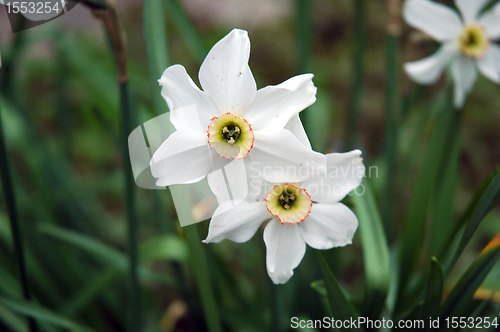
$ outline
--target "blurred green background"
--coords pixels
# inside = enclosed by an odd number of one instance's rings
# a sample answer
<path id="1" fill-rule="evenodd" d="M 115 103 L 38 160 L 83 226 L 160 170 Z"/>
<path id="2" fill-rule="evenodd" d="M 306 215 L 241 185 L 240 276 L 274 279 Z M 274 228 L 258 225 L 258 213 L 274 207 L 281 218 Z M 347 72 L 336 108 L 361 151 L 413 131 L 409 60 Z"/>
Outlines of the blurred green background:
<path id="1" fill-rule="evenodd" d="M 128 227 L 121 131 L 120 94 L 113 54 L 102 21 L 92 16 L 88 7 L 82 3 L 64 16 L 30 30 L 11 34 L 4 6 L 0 7 L 0 48 L 3 66 L 0 70 L 0 107 L 25 254 L 29 285 L 36 307 L 24 305 L 4 190 L 0 194 L 0 331 L 28 331 L 25 315 L 36 317 L 40 331 L 78 330 L 125 331 L 130 321 L 127 243 Z M 318 89 L 317 102 L 301 115 L 314 149 L 326 153 L 360 147 L 367 167 L 376 166 L 369 180 L 382 215 L 391 252 L 403 232 L 408 207 L 422 163 L 440 119 L 440 105 L 448 81 L 445 74 L 436 85 L 426 87 L 414 85 L 402 70 L 402 63 L 430 55 L 438 45 L 393 17 L 401 33 L 388 40 L 389 4 L 399 6 L 399 1 L 299 0 L 293 1 L 193 0 L 164 0 L 159 2 L 159 15 L 167 24 L 154 27 L 167 37 L 161 45 L 154 39 L 148 47 L 165 47 L 169 56 L 158 63 L 184 65 L 196 82 L 198 69 L 210 47 L 235 27 L 248 30 L 252 46 L 249 64 L 259 87 L 277 84 L 299 73 L 312 72 Z M 198 246 L 189 241 L 201 241 L 207 234 L 208 221 L 180 229 L 169 191 L 144 190 L 136 187 L 134 200 L 138 226 L 134 235 L 139 247 L 139 270 L 140 299 L 136 305 L 142 331 L 205 331 L 208 327 L 193 254 L 205 253 L 209 279 L 223 331 L 290 331 L 290 318 L 318 319 L 331 315 L 326 298 L 309 286 L 323 276 L 311 248 L 287 285 L 273 286 L 265 270 L 265 248 L 260 230 L 247 244 L 227 242 Z M 467 100 L 461 119 L 457 170 L 449 180 L 447 217 L 454 221 L 462 214 L 481 184 L 500 162 L 500 87 L 481 76 Z M 168 109 L 165 102 L 158 103 L 160 88 L 154 82 L 144 29 L 148 25 L 142 2 L 131 0 L 118 3 L 126 32 L 132 129 Z M 352 245 L 322 253 L 355 307 L 364 308 L 365 279 L 362 244 L 358 233 Z M 500 229 L 500 212 L 497 207 L 486 216 L 445 284 L 445 293 Z M 492 309 L 500 302 L 500 263 L 495 265 L 476 297 L 486 300 L 493 293 Z M 441 195 L 437 190 L 424 202 L 429 221 L 436 217 Z M 392 158 L 388 163 L 387 139 L 390 129 L 397 140 Z M 424 272 L 428 262 L 417 259 L 414 275 Z M 429 250 L 425 233 L 418 241 L 418 251 Z M 396 275 L 397 266 L 391 265 L 390 275 Z M 438 174 L 438 186 L 446 175 Z M 394 89 L 387 99 L 390 84 Z"/>

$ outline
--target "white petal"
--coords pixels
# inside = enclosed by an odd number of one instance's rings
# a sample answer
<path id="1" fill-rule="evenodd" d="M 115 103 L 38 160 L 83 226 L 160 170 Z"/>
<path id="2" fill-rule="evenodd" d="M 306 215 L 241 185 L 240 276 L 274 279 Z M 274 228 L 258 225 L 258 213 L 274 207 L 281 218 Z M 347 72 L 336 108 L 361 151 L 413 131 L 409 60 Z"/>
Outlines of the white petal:
<path id="1" fill-rule="evenodd" d="M 220 114 L 229 112 L 238 116 L 242 115 L 244 110 L 248 107 L 255 97 L 256 91 L 256 84 L 252 74 L 248 65 L 250 50 L 250 42 L 247 31 L 235 29 L 213 46 L 201 66 L 199 73 L 199 79 L 203 90 L 212 97 L 219 109 Z"/>
<path id="2" fill-rule="evenodd" d="M 208 236 L 203 242 L 207 243 L 211 242 L 216 243 L 220 242 L 225 239 L 240 243 L 248 241 L 255 233 L 261 224 L 272 216 L 267 210 L 265 202 L 255 202 L 251 203 L 244 201 L 228 201 L 221 204 L 216 210 L 210 222 Z"/>
<path id="3" fill-rule="evenodd" d="M 352 239 L 358 226 L 358 222 L 356 217 L 350 209 L 341 203 L 334 204 L 314 204 L 308 217 L 302 222 L 298 224 L 301 233 L 306 243 L 310 246 L 316 249 L 329 249 L 333 247 L 345 246 L 352 243 Z"/>
<path id="4" fill-rule="evenodd" d="M 163 143 L 153 155 L 151 162 L 151 170 L 154 177 L 158 178 L 157 185 L 162 186 L 192 182 L 222 167 L 230 161 L 221 158 L 210 148 L 206 142 L 206 136 L 202 132 L 190 131 L 176 131 Z"/>
<path id="5" fill-rule="evenodd" d="M 454 81 L 455 86 L 454 91 L 454 103 L 456 108 L 461 108 L 464 104 L 466 96 L 472 89 L 475 82 L 477 78 L 477 71 L 475 67 L 475 60 L 464 56 L 458 56 L 452 64 L 451 70 Z"/>
<path id="6" fill-rule="evenodd" d="M 159 82 L 162 87 L 161 93 L 166 101 L 168 106 L 171 111 L 188 106 L 195 105 L 199 120 L 203 126 L 208 127 L 211 119 L 215 116 L 219 115 L 216 105 L 209 95 L 199 89 L 187 73 L 184 67 L 180 65 L 174 65 L 167 68 L 160 79 Z"/>
<path id="7" fill-rule="evenodd" d="M 258 90 L 254 100 L 244 114 L 245 118 L 251 123 L 255 131 L 267 128 L 283 128 L 290 119 L 301 111 L 315 102 L 317 90 L 312 81 L 313 74 L 305 74 L 303 75 L 295 76 L 276 86 L 268 86 L 262 89 Z"/>
<path id="8" fill-rule="evenodd" d="M 425 0 L 408 0 L 404 2 L 403 9 L 403 16 L 408 24 L 426 33 L 435 39 L 441 41 L 458 38 L 462 32 L 463 28 L 463 25 L 460 18 L 457 13 L 450 8 L 437 2 Z"/>
<path id="9" fill-rule="evenodd" d="M 500 38 L 500 2 L 497 2 L 492 8 L 484 13 L 479 19 L 479 23 L 485 27 L 487 35 L 492 39 L 495 40 Z"/>
<path id="10" fill-rule="evenodd" d="M 463 17 L 466 24 L 469 24 L 477 22 L 477 17 L 480 12 L 490 0 L 455 0 L 455 3 Z"/>
<path id="11" fill-rule="evenodd" d="M 477 63 L 478 64 L 478 68 L 484 76 L 497 83 L 500 83 L 500 48 L 497 44 L 492 43 L 489 50 L 487 52 Z"/>
<path id="12" fill-rule="evenodd" d="M 414 81 L 421 84 L 431 84 L 436 82 L 439 78 L 447 64 L 451 61 L 454 56 L 458 54 L 458 48 L 455 43 L 448 43 L 442 45 L 436 53 L 426 58 L 412 62 L 406 63 L 403 65 L 405 70 L 411 78 Z"/>
<path id="13" fill-rule="evenodd" d="M 270 277 L 275 284 L 282 284 L 287 282 L 293 274 L 293 269 L 297 267 L 301 261 L 305 253 L 306 247 L 305 243 L 302 237 L 297 224 L 286 224 L 282 225 L 275 217 L 266 225 L 264 232 L 264 239 L 266 246 L 266 260 L 267 270 Z"/>
<path id="14" fill-rule="evenodd" d="M 243 160 L 232 160 L 229 164 L 207 176 L 208 182 L 211 189 L 220 204 L 226 201 L 233 200 L 239 201 L 245 199 L 248 194 L 248 180 L 246 174 L 245 164 Z"/>
<path id="15" fill-rule="evenodd" d="M 296 182 L 305 180 L 313 174 L 326 172 L 326 158 L 324 155 L 307 148 L 288 130 L 282 129 L 275 132 L 268 133 L 263 131 L 255 132 L 255 139 L 253 148 L 245 159 L 247 167 L 258 171 L 265 180 L 276 183 L 283 182 Z"/>
<path id="16" fill-rule="evenodd" d="M 355 150 L 345 153 L 331 153 L 326 155 L 327 163 L 327 170 L 326 174 L 313 177 L 301 183 L 300 186 L 308 192 L 314 202 L 327 203 L 334 203 L 338 202 L 354 189 L 359 186 L 365 173 L 365 169 L 361 156 L 361 150 Z"/>
<path id="17" fill-rule="evenodd" d="M 299 114 L 297 114 L 291 118 L 285 126 L 284 128 L 288 130 L 305 146 L 310 149 L 312 148 L 309 140 L 304 128 L 300 119 Z"/>
<path id="18" fill-rule="evenodd" d="M 180 108 L 176 108 L 170 111 L 170 121 L 174 126 L 176 130 L 183 130 L 206 131 L 209 125 L 206 123 L 202 125 L 196 105 L 191 105 L 184 107 Z"/>

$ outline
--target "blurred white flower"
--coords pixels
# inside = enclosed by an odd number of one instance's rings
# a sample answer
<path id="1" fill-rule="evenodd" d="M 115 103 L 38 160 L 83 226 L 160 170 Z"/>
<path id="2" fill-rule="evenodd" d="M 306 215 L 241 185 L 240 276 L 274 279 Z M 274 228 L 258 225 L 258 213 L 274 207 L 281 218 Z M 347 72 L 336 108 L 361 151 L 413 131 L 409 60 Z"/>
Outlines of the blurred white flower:
<path id="1" fill-rule="evenodd" d="M 496 3 L 491 9 L 480 13 L 489 0 L 455 0 L 456 5 L 461 14 L 461 17 L 452 9 L 439 3 L 427 0 L 408 0 L 404 2 L 403 15 L 408 24 L 428 34 L 442 44 L 436 53 L 424 59 L 404 64 L 406 71 L 414 81 L 423 84 L 431 84 L 437 81 L 446 65 L 451 65 L 451 72 L 454 82 L 454 103 L 457 108 L 461 108 L 465 102 L 465 98 L 472 88 L 477 78 L 477 68 L 485 76 L 496 83 L 500 83 L 500 47 L 491 41 L 500 38 L 500 3 Z"/>
<path id="2" fill-rule="evenodd" d="M 165 99 L 171 112 L 170 119 L 176 130 L 156 151 L 151 160 L 151 169 L 159 187 L 196 181 L 228 164 L 232 160 L 243 160 L 246 166 L 266 168 L 268 172 L 278 171 L 291 166 L 307 168 L 312 172 L 325 170 L 325 159 L 323 155 L 311 150 L 306 135 L 298 117 L 298 113 L 315 102 L 316 89 L 312 83 L 313 74 L 307 74 L 296 76 L 276 86 L 269 86 L 257 91 L 255 81 L 248 65 L 250 50 L 250 42 L 246 31 L 234 29 L 211 49 L 200 68 L 199 80 L 204 91 L 198 88 L 181 65 L 174 65 L 166 69 L 159 81 L 162 88 L 162 95 Z"/>
<path id="3" fill-rule="evenodd" d="M 203 241 L 217 243 L 225 239 L 240 242 L 248 241 L 264 221 L 270 219 L 264 230 L 264 240 L 267 248 L 266 261 L 268 274 L 275 284 L 286 283 L 293 274 L 293 269 L 297 267 L 305 254 L 306 244 L 316 249 L 327 249 L 350 244 L 358 225 L 357 219 L 353 212 L 339 201 L 360 184 L 365 170 L 359 149 L 346 153 L 334 153 L 326 155 L 327 161 L 327 171 L 325 175 L 313 177 L 299 183 L 263 183 L 259 190 L 242 201 L 226 201 L 219 205 L 210 222 L 208 237 Z"/>

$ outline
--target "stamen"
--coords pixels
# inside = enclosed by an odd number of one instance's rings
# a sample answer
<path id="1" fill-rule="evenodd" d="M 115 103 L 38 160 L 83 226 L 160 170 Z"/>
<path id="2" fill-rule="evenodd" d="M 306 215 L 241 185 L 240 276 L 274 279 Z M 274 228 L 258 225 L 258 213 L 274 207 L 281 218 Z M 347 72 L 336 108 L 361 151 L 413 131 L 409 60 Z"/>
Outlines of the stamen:
<path id="1" fill-rule="evenodd" d="M 280 184 L 274 186 L 270 192 L 266 196 L 266 206 L 269 212 L 278 218 L 282 224 L 286 223 L 290 223 L 292 224 L 302 222 L 308 216 L 311 209 L 312 203 L 311 197 L 305 190 L 293 184 Z"/>
<path id="2" fill-rule="evenodd" d="M 470 25 L 465 27 L 464 31 L 461 36 L 459 42 L 463 53 L 467 56 L 473 58 L 481 58 L 485 53 L 490 45 L 490 41 L 486 34 L 484 27 L 480 25 Z"/>
<path id="3" fill-rule="evenodd" d="M 215 150 L 219 156 L 228 160 L 237 159 L 241 159 L 245 157 L 253 147 L 254 137 L 251 125 L 244 119 L 237 117 L 230 113 L 225 113 L 212 119 L 207 131 L 208 138 L 208 142 L 211 148 Z"/>

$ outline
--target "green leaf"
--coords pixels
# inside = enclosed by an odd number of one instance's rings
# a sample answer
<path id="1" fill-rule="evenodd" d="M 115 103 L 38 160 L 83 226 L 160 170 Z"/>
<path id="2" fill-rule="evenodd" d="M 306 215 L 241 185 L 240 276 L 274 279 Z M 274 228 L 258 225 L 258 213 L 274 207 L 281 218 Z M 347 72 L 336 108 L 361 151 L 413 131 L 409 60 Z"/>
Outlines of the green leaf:
<path id="1" fill-rule="evenodd" d="M 424 299 L 424 305 L 422 308 L 422 312 L 421 319 L 427 319 L 430 317 L 436 317 L 440 307 L 442 297 L 443 287 L 443 274 L 442 269 L 440 264 L 434 256 L 431 260 L 431 264 L 429 276 L 427 283 L 426 291 Z"/>
<path id="2" fill-rule="evenodd" d="M 0 302 L 12 310 L 19 313 L 36 319 L 42 321 L 44 321 L 53 325 L 75 331 L 88 332 L 92 332 L 93 330 L 87 327 L 81 325 L 73 321 L 50 310 L 39 305 L 33 303 L 0 297 Z"/>
<path id="3" fill-rule="evenodd" d="M 346 320 L 357 319 L 358 315 L 355 311 L 335 277 L 320 251 L 316 250 L 321 269 L 323 273 L 324 277 L 324 283 L 326 287 L 327 292 L 327 296 L 335 319 L 340 320 Z M 350 331 L 350 329 L 339 329 L 345 331 Z M 364 331 L 364 329 L 360 327 L 359 331 Z"/>
<path id="4" fill-rule="evenodd" d="M 143 3 L 143 30 L 146 48 L 148 69 L 149 69 L 149 78 L 151 86 L 151 90 L 156 93 L 151 93 L 155 106 L 156 114 L 162 114 L 167 108 L 165 102 L 161 96 L 161 90 L 158 81 L 164 71 L 167 67 L 169 62 L 168 59 L 165 18 L 164 1 L 158 0 L 145 0 Z"/>
<path id="5" fill-rule="evenodd" d="M 318 280 L 311 283 L 311 288 L 316 291 L 316 292 L 322 296 L 327 297 L 328 295 L 325 284 L 324 279 L 320 279 L 322 280 Z"/>
<path id="6" fill-rule="evenodd" d="M 53 237 L 78 247 L 96 256 L 96 257 L 117 268 L 122 272 L 128 271 L 129 264 L 127 256 L 123 253 L 113 248 L 106 245 L 99 241 L 88 236 L 79 234 L 71 231 L 65 230 L 57 226 L 48 224 L 41 223 L 38 227 L 39 232 Z M 173 286 L 177 286 L 177 282 L 170 277 L 165 275 L 159 274 L 143 266 L 139 266 L 139 273 L 142 278 L 157 280 Z"/>
<path id="7" fill-rule="evenodd" d="M 454 211 L 459 164 L 460 144 L 460 140 L 456 139 L 454 142 L 450 156 L 446 163 L 438 188 L 433 196 L 432 212 L 428 230 L 430 234 L 427 238 L 429 242 L 428 251 L 426 260 L 436 255 L 439 260 L 444 261 L 443 256 L 446 249 L 446 241 L 442 240 L 449 238 L 455 219 Z"/>
<path id="8" fill-rule="evenodd" d="M 445 271 L 450 271 L 453 266 L 469 242 L 481 222 L 487 213 L 500 202 L 500 172 L 495 169 L 493 178 L 489 181 L 487 186 L 482 193 L 476 201 L 477 195 L 472 202 L 476 203 L 465 211 L 466 225 L 460 241 L 451 260 L 446 266 Z"/>
<path id="9" fill-rule="evenodd" d="M 426 224 L 427 212 L 431 195 L 437 186 L 439 178 L 447 164 L 446 162 L 451 152 L 449 146 L 459 137 L 457 128 L 459 125 L 460 113 L 452 109 L 451 104 L 451 93 L 449 92 L 438 101 L 437 105 L 439 112 L 436 117 L 434 131 L 424 155 L 423 162 L 418 172 L 414 188 L 408 209 L 406 221 L 400 242 L 399 259 L 400 264 L 399 277 L 399 282 L 398 303 L 395 307 L 399 307 L 399 302 L 405 289 L 418 255 L 421 251 L 421 240 L 423 237 Z"/>
<path id="10" fill-rule="evenodd" d="M 206 54 L 206 50 L 196 30 L 185 11 L 181 4 L 178 0 L 166 0 L 165 3 L 169 17 L 181 34 L 188 47 L 190 48 L 192 53 L 200 63 L 205 58 Z"/>
<path id="11" fill-rule="evenodd" d="M 359 221 L 359 231 L 361 238 L 365 269 L 365 278 L 368 301 L 379 307 L 373 309 L 376 314 L 382 309 L 389 286 L 390 274 L 390 261 L 388 245 L 384 230 L 384 226 L 381 219 L 370 184 L 365 180 L 362 185 L 366 191 L 361 195 L 353 195 L 354 209 Z"/>
<path id="12" fill-rule="evenodd" d="M 24 318 L 21 318 L 6 307 L 4 305 L 0 305 L 0 320 L 4 324 L 9 327 L 14 331 L 21 332 L 28 332 L 27 325 Z"/>
<path id="13" fill-rule="evenodd" d="M 187 262 L 189 257 L 189 251 L 186 242 L 177 236 L 171 234 L 156 237 L 141 245 L 139 253 L 140 260 L 148 262 L 162 260 L 175 261 L 183 263 Z"/>
<path id="14" fill-rule="evenodd" d="M 479 287 L 500 256 L 500 235 L 499 233 L 478 256 L 452 289 L 441 307 L 440 314 L 442 319 L 453 316 L 458 316 L 462 315 L 464 309 L 472 299 L 474 293 Z"/>

